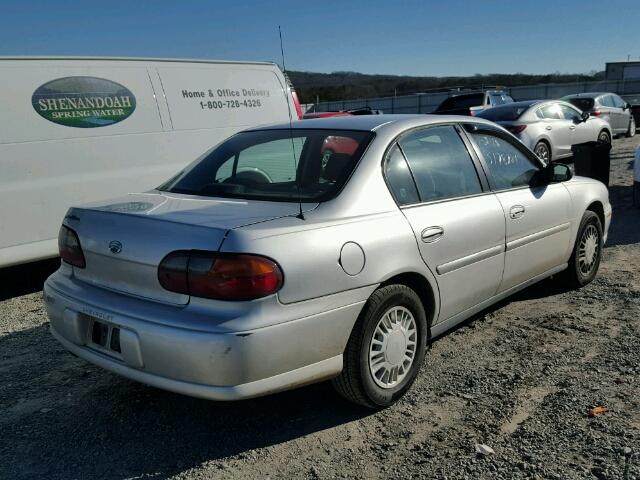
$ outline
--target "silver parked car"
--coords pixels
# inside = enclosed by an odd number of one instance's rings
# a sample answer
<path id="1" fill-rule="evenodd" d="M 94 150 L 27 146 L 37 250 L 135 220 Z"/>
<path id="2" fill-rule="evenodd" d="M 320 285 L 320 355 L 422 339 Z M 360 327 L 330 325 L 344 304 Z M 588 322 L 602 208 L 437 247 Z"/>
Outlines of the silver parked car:
<path id="1" fill-rule="evenodd" d="M 189 395 L 220 400 L 233 400 L 261 395 L 331 378 L 338 391 L 349 399 L 372 408 L 390 405 L 407 391 L 419 371 L 428 341 L 488 306 L 541 279 L 560 273 L 569 285 L 580 287 L 595 277 L 612 215 L 606 187 L 598 181 L 574 176 L 564 164 L 546 165 L 509 133 L 491 122 L 467 117 L 382 115 L 320 119 L 243 131 L 220 144 L 156 190 L 69 209 L 60 231 L 61 268 L 45 282 L 44 296 L 53 334 L 69 351 L 97 365 L 137 381 Z"/>
<path id="2" fill-rule="evenodd" d="M 553 161 L 572 156 L 572 145 L 590 141 L 611 142 L 612 132 L 607 122 L 579 110 L 567 102 L 555 100 L 547 101 L 533 100 L 512 103 L 483 111 L 478 116 L 495 122 L 507 129 L 545 161 Z"/>
<path id="3" fill-rule="evenodd" d="M 581 110 L 590 113 L 591 116 L 599 117 L 609 123 L 614 136 L 621 135 L 625 135 L 632 138 L 636 132 L 636 123 L 631 111 L 631 107 L 629 103 L 615 93 L 590 92 L 565 96 L 562 99 L 572 104 Z"/>

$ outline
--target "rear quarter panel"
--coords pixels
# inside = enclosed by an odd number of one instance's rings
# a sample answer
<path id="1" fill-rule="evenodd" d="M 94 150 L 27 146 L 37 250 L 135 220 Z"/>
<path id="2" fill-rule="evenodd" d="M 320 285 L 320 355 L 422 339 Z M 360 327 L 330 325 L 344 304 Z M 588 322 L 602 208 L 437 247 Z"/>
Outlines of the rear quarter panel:
<path id="1" fill-rule="evenodd" d="M 370 285 L 376 285 L 396 274 L 412 271 L 426 276 L 430 273 L 419 255 L 414 234 L 400 210 L 367 216 L 328 221 L 314 221 L 311 215 L 305 220 L 290 217 L 231 231 L 222 246 L 222 251 L 250 252 L 265 255 L 277 261 L 283 270 L 285 279 L 283 288 L 279 293 L 280 301 L 284 303 L 298 302 Z M 341 257 L 342 250 L 348 242 L 351 249 L 361 249 L 363 262 L 361 272 L 356 268 L 347 273 L 342 266 L 351 259 Z"/>

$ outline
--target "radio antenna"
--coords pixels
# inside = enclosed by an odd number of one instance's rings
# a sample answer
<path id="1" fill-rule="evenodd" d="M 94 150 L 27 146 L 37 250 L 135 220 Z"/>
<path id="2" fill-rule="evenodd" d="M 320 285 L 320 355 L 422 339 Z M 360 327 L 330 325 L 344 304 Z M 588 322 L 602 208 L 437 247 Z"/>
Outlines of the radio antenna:
<path id="1" fill-rule="evenodd" d="M 303 220 L 305 220 L 303 213 L 301 197 L 300 185 L 298 181 L 298 166 L 296 161 L 295 144 L 293 137 L 293 122 L 290 101 L 290 81 L 286 71 L 285 58 L 281 28 L 280 24 L 278 26 L 283 72 L 285 78 L 286 86 L 285 95 L 287 103 L 289 117 L 290 131 L 290 135 L 295 175 L 294 182 L 295 182 L 298 196 L 299 212 L 296 218 Z"/>

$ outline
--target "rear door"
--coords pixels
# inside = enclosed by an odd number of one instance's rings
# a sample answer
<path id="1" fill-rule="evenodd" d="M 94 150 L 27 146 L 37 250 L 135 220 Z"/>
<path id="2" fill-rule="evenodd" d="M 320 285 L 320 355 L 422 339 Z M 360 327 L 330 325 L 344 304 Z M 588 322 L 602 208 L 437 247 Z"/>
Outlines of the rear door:
<path id="1" fill-rule="evenodd" d="M 552 154 L 552 158 L 564 157 L 571 154 L 571 147 L 574 136 L 574 132 L 575 126 L 572 121 L 565 119 L 559 103 L 549 103 L 542 106 L 538 111 L 545 121 L 545 131 L 551 141 Z"/>
<path id="2" fill-rule="evenodd" d="M 617 113 L 618 113 L 612 96 L 608 94 L 600 97 L 597 100 L 600 105 L 601 116 L 604 120 L 608 122 L 614 134 L 617 134 L 619 129 L 619 119 Z"/>
<path id="3" fill-rule="evenodd" d="M 504 292 L 560 265 L 565 261 L 570 244 L 571 197 L 562 183 L 534 187 L 532 180 L 541 167 L 537 159 L 505 134 L 491 129 L 469 129 L 469 134 L 481 157 L 489 177 L 489 181 L 502 207 L 506 221 L 506 248 L 504 270 L 499 292 Z"/>
<path id="4" fill-rule="evenodd" d="M 399 138 L 398 145 L 392 148 L 386 160 L 385 172 L 393 193 L 414 232 L 421 255 L 437 279 L 441 300 L 440 321 L 450 318 L 494 295 L 500 283 L 504 261 L 505 220 L 501 206 L 495 195 L 489 192 L 486 180 L 478 175 L 478 170 L 457 128 L 451 124 L 430 127 L 410 132 Z"/>

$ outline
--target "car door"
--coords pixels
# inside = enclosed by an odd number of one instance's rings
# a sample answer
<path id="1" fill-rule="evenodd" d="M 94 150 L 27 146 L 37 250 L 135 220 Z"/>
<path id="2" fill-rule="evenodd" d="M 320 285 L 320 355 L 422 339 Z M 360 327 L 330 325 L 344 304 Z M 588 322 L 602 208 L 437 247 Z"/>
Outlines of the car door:
<path id="1" fill-rule="evenodd" d="M 413 230 L 421 256 L 436 278 L 440 294 L 441 306 L 438 321 L 444 321 L 495 295 L 501 280 L 504 258 L 505 219 L 502 208 L 495 195 L 490 192 L 485 178 L 480 175 L 457 126 L 448 124 L 411 131 L 399 137 L 397 144 L 390 150 L 386 160 L 385 175 L 395 197 Z"/>
<path id="2" fill-rule="evenodd" d="M 602 96 L 597 99 L 598 103 L 600 106 L 599 110 L 601 111 L 601 118 L 609 123 L 612 130 L 613 134 L 617 134 L 619 129 L 618 124 L 619 121 L 613 98 L 611 95 L 607 94 Z"/>
<path id="3" fill-rule="evenodd" d="M 541 166 L 536 157 L 524 147 L 518 144 L 506 134 L 489 128 L 469 126 L 466 131 L 477 149 L 489 178 L 490 185 L 496 194 L 504 212 L 506 221 L 506 245 L 504 271 L 498 292 L 507 291 L 535 277 L 547 273 L 565 262 L 570 246 L 571 197 L 562 183 L 535 186 L 534 182 L 538 179 Z"/>
<path id="4" fill-rule="evenodd" d="M 573 107 L 567 104 L 561 104 L 560 107 L 564 119 L 572 123 L 569 127 L 570 133 L 570 144 L 573 145 L 590 141 L 595 141 L 599 132 L 595 132 L 591 125 L 582 120 L 580 111 Z"/>
<path id="5" fill-rule="evenodd" d="M 573 136 L 572 122 L 564 118 L 562 111 L 559 103 L 548 103 L 540 107 L 538 115 L 543 117 L 545 121 L 545 130 L 546 134 L 550 140 L 552 152 L 552 158 L 556 159 L 571 155 L 571 148 Z"/>
<path id="6" fill-rule="evenodd" d="M 615 113 L 617 119 L 616 124 L 617 134 L 626 133 L 628 129 L 630 120 L 630 110 L 627 106 L 627 102 L 617 95 L 611 95 L 616 110 Z"/>

